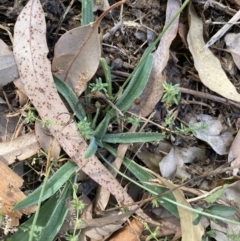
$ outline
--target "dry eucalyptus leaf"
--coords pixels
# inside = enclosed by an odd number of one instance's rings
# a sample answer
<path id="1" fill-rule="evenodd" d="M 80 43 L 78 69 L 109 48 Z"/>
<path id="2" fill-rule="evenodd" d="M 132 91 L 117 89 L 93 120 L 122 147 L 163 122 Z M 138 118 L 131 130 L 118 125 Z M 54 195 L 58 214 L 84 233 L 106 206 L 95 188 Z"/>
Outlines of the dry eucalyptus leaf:
<path id="1" fill-rule="evenodd" d="M 176 36 L 178 28 L 178 17 L 165 33 L 162 38 L 157 49 L 153 54 L 154 60 L 152 70 L 147 84 L 144 90 L 140 96 L 140 103 L 132 105 L 130 109 L 131 112 L 138 114 L 144 117 L 149 115 L 153 110 L 158 101 L 161 99 L 163 92 L 163 88 L 162 84 L 166 81 L 166 76 L 162 73 L 167 64 L 169 57 L 169 49 L 172 41 Z M 180 2 L 177 0 L 169 0 L 167 5 L 165 25 L 169 23 L 169 21 L 176 13 L 180 7 Z"/>
<path id="2" fill-rule="evenodd" d="M 99 63 L 99 59 L 101 55 L 101 49 L 100 40 L 98 34 L 98 28 L 95 24 L 91 24 L 73 29 L 64 34 L 58 41 L 55 47 L 54 52 L 54 58 L 52 64 L 52 70 L 55 75 L 59 78 L 64 81 L 79 95 L 84 91 L 86 87 L 86 83 L 92 78 L 96 71 L 98 67 Z"/>
<path id="3" fill-rule="evenodd" d="M 50 135 L 49 135 L 47 127 L 43 127 L 41 123 L 39 121 L 35 121 L 35 131 L 36 137 L 38 141 L 39 142 L 42 149 L 47 153 L 48 153 L 50 147 L 51 149 L 51 154 L 50 152 L 51 157 L 55 158 L 57 159 L 60 155 L 61 148 L 60 147 L 59 143 Z"/>
<path id="4" fill-rule="evenodd" d="M 215 57 L 209 49 L 202 51 L 205 44 L 203 38 L 203 24 L 201 19 L 197 15 L 192 5 L 190 3 L 189 12 L 189 23 L 190 27 L 187 39 L 189 45 L 189 49 L 193 56 L 194 62 L 195 67 L 199 74 L 200 79 L 204 85 L 208 87 L 208 88 L 226 98 L 236 101 L 240 101 L 240 96 L 233 85 L 227 77 L 221 66 L 220 62 L 217 57 Z"/>
<path id="5" fill-rule="evenodd" d="M 1 87 L 11 82 L 19 77 L 17 66 L 15 61 L 14 56 L 12 52 L 6 44 L 0 39 L 0 77 L 1 75 L 0 83 L 0 87 Z"/>
<path id="6" fill-rule="evenodd" d="M 52 70 L 55 75 L 59 78 L 64 81 L 75 91 L 78 96 L 85 90 L 87 82 L 92 78 L 96 71 L 98 67 L 99 63 L 99 59 L 101 55 L 101 46 L 98 32 L 98 28 L 101 21 L 107 12 L 104 12 L 96 21 L 88 25 L 82 26 L 71 30 L 65 33 L 58 41 L 55 46 L 54 53 L 54 57 L 52 63 Z M 110 7 L 108 11 L 113 8 L 125 2 L 126 1 L 120 1 Z"/>
<path id="7" fill-rule="evenodd" d="M 239 130 L 230 148 L 228 156 L 228 162 L 231 163 L 231 166 L 239 166 L 240 164 L 240 132 Z M 236 175 L 237 175 L 238 171 L 239 171 L 239 167 L 233 170 L 233 174 Z"/>
<path id="8" fill-rule="evenodd" d="M 8 142 L 1 142 L 0 145 L 0 161 L 1 161 L 9 165 L 13 163 L 17 160 L 22 161 L 34 155 L 39 151 L 40 147 L 34 132 L 30 132 L 32 133 L 29 133 L 14 139 Z"/>
<path id="9" fill-rule="evenodd" d="M 186 179 L 191 177 L 192 176 L 188 173 L 187 172 L 184 163 L 184 159 L 180 153 L 178 148 L 174 146 L 173 146 L 168 155 L 167 155 L 160 161 L 159 166 L 162 177 L 169 179 L 171 179 L 175 176 L 181 179 Z"/>
<path id="10" fill-rule="evenodd" d="M 22 185 L 24 180 L 20 177 L 14 172 L 5 164 L 1 161 L 0 162 L 0 176 L 1 180 L 0 185 L 0 205 L 2 206 L 1 215 L 6 215 L 12 219 L 11 223 L 9 224 L 10 228 L 14 226 L 18 226 L 19 224 L 19 220 L 21 217 L 23 213 L 28 215 L 31 213 L 35 212 L 35 207 L 31 206 L 20 210 L 12 211 L 13 206 L 18 202 L 22 200 L 26 197 L 23 192 L 19 189 Z"/>
<path id="11" fill-rule="evenodd" d="M 16 130 L 16 126 L 17 126 L 19 121 L 19 117 L 15 116 L 16 117 L 6 117 L 8 116 L 4 113 L 8 113 L 9 111 L 9 107 L 8 109 L 7 105 L 0 105 L 0 142 L 3 142 L 8 141 L 12 139 Z M 1 153 L 1 149 L 0 151 Z"/>
<path id="12" fill-rule="evenodd" d="M 239 70 L 240 68 L 240 34 L 238 33 L 230 33 L 226 35 L 224 39 L 227 47 L 228 52 L 230 52 L 233 58 L 234 62 Z"/>
<path id="13" fill-rule="evenodd" d="M 99 209 L 100 210 L 105 210 L 109 202 L 110 194 L 110 192 L 106 189 L 100 186 L 99 186 L 97 190 L 95 207 Z M 123 159 L 128 149 L 129 145 L 130 144 L 120 144 L 117 149 L 117 154 L 115 159 L 113 163 L 111 164 L 118 170 L 119 170 L 122 164 Z M 117 172 L 110 167 L 108 167 L 109 172 L 115 177 L 117 176 Z M 137 128 L 137 126 L 132 126 L 129 131 L 130 132 L 135 132 Z"/>
<path id="14" fill-rule="evenodd" d="M 122 204 L 132 203 L 133 201 L 127 193 L 119 183 L 95 156 L 86 160 L 84 156 L 88 146 L 78 131 L 76 123 L 71 121 L 71 117 L 58 94 L 53 81 L 50 62 L 47 58 L 48 50 L 46 40 L 46 30 L 45 17 L 39 0 L 30 0 L 20 14 L 15 25 L 14 34 L 14 53 L 16 62 L 18 66 L 20 76 L 24 85 L 24 90 L 26 94 L 30 99 L 38 112 L 39 116 L 44 120 L 48 120 L 52 124 L 48 126 L 49 132 L 59 143 L 72 160 L 87 174 L 100 185 L 108 189 L 115 198 Z M 144 219 L 148 220 L 150 219 L 139 209 L 135 212 Z M 129 207 L 129 209 L 135 209 L 136 205 Z"/>
<path id="15" fill-rule="evenodd" d="M 226 131 L 222 133 L 223 129 L 223 127 L 220 121 L 221 120 L 217 120 L 210 116 L 209 115 L 210 119 L 206 120 L 206 118 L 204 121 L 204 115 L 198 115 L 198 121 L 194 118 L 190 120 L 190 124 L 193 124 L 196 130 L 194 132 L 195 137 L 206 142 L 212 147 L 214 151 L 220 155 L 223 155 L 228 154 L 230 146 L 231 146 L 233 139 L 232 133 L 230 131 Z M 203 123 L 208 127 L 205 129 L 201 129 L 201 127 Z"/>
<path id="16" fill-rule="evenodd" d="M 181 226 L 182 237 L 182 241 L 200 241 L 202 240 L 202 236 L 204 233 L 204 228 L 200 221 L 200 223 L 196 225 L 193 224 L 193 220 L 194 216 L 192 211 L 183 208 L 179 206 L 177 206 L 179 214 Z M 162 183 L 168 188 L 175 191 L 172 191 L 177 203 L 181 204 L 188 207 L 192 206 L 188 203 L 183 194 L 182 191 L 169 181 L 162 177 L 158 176 L 159 181 Z"/>
<path id="17" fill-rule="evenodd" d="M 9 54 L 9 55 L 0 56 L 0 77 L 1 75 L 0 82 L 0 87 L 2 87 L 11 82 L 17 78 L 18 78 L 18 71 L 14 58 L 13 54 Z"/>
<path id="18" fill-rule="evenodd" d="M 144 229 L 144 224 L 138 220 L 136 219 L 132 219 L 129 224 L 117 232 L 117 234 L 112 237 L 111 236 L 111 241 L 118 241 L 123 240 L 132 241 L 136 241 L 140 240 L 137 238 L 140 237 Z M 134 229 L 134 233 L 133 231 Z"/>
<path id="19" fill-rule="evenodd" d="M 7 44 L 2 40 L 0 38 L 0 56 L 2 56 L 12 54 L 12 52 L 9 48 Z"/>

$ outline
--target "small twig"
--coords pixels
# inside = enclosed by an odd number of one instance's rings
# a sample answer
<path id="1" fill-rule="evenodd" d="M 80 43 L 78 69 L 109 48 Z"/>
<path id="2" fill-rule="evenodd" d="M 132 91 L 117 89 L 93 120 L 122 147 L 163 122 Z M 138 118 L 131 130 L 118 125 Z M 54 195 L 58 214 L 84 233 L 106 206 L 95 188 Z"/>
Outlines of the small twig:
<path id="1" fill-rule="evenodd" d="M 121 20 L 120 22 L 119 22 L 105 34 L 103 35 L 102 40 L 106 40 L 107 39 L 111 36 L 113 36 L 118 29 L 120 29 L 123 23 Z"/>
<path id="2" fill-rule="evenodd" d="M 240 9 L 228 22 L 228 24 L 226 24 L 213 36 L 211 38 L 203 48 L 203 50 L 205 50 L 210 46 L 213 44 L 225 34 L 232 26 L 236 22 L 240 19 Z"/>
<path id="3" fill-rule="evenodd" d="M 220 97 L 212 95 L 207 93 L 203 93 L 198 91 L 193 90 L 181 87 L 179 88 L 182 93 L 190 94 L 193 95 L 197 96 L 201 98 L 204 98 L 215 101 L 220 103 L 227 104 L 227 105 L 230 104 L 240 109 L 240 103 L 237 103 L 233 101 Z"/>
<path id="4" fill-rule="evenodd" d="M 57 36 L 62 24 L 62 23 L 64 20 L 66 16 L 73 4 L 75 0 L 72 0 L 66 9 L 63 15 L 62 15 L 57 28 L 55 32 L 55 38 Z"/>
<path id="5" fill-rule="evenodd" d="M 210 6 L 216 8 L 218 10 L 222 11 L 231 16 L 234 16 L 237 12 L 237 11 L 227 6 L 226 6 L 219 2 L 212 0 L 208 0 L 208 1 L 210 4 Z"/>

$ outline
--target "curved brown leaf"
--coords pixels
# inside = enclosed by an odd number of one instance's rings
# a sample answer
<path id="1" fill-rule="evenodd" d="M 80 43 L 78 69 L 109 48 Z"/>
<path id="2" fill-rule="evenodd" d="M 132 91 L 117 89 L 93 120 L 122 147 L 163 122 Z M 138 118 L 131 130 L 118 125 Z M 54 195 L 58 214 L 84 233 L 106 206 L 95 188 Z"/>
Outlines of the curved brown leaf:
<path id="1" fill-rule="evenodd" d="M 92 78 L 96 71 L 98 67 L 99 63 L 99 59 L 101 55 L 101 47 L 100 40 L 98 34 L 98 28 L 101 21 L 104 16 L 112 9 L 125 2 L 125 1 L 120 1 L 113 5 L 106 11 L 93 23 L 73 29 L 65 33 L 58 41 L 55 47 L 54 52 L 54 58 L 52 64 L 52 70 L 55 75 L 59 78 L 64 81 L 79 95 L 84 91 L 86 87 L 86 83 Z"/>
<path id="2" fill-rule="evenodd" d="M 99 63 L 99 59 L 101 55 L 101 48 L 100 41 L 98 35 L 98 29 L 96 25 L 86 25 L 69 31 L 62 36 L 57 43 L 55 47 L 54 54 L 54 58 L 52 64 L 52 70 L 57 77 L 63 80 L 79 95 L 83 92 L 86 87 L 86 83 L 92 78 L 96 71 L 98 67 Z"/>
<path id="3" fill-rule="evenodd" d="M 225 73 L 222 68 L 219 59 L 213 55 L 213 54 L 209 49 L 203 50 L 205 43 L 203 37 L 203 25 L 202 21 L 198 16 L 191 3 L 190 2 L 189 13 L 189 23 L 190 27 L 187 39 L 189 45 L 189 49 L 192 54 L 194 61 L 194 65 L 198 73 L 202 83 L 210 89 L 215 92 L 226 98 L 236 101 L 240 102 L 240 95 Z"/>

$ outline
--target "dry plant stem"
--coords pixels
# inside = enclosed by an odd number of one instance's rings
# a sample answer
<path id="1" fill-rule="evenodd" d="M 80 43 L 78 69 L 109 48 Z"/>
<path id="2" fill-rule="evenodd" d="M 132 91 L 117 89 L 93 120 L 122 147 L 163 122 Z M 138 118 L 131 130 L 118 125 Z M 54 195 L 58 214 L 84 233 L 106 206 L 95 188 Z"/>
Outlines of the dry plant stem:
<path id="1" fill-rule="evenodd" d="M 4 27 L 4 26 L 0 24 L 0 29 L 2 29 L 6 31 L 10 39 L 12 44 L 13 44 L 13 37 L 9 29 L 10 28 Z"/>
<path id="2" fill-rule="evenodd" d="M 123 23 L 122 19 L 121 21 L 120 21 L 112 28 L 105 34 L 103 36 L 102 40 L 105 40 L 109 38 L 109 37 L 114 35 L 116 31 L 122 27 Z"/>
<path id="3" fill-rule="evenodd" d="M 58 33 L 61 27 L 62 23 L 64 20 L 66 16 L 73 4 L 75 0 L 71 0 L 71 1 L 65 11 L 63 15 L 62 15 L 57 28 L 55 32 L 55 38 L 57 38 Z"/>
<path id="4" fill-rule="evenodd" d="M 224 98 L 212 95 L 207 93 L 203 93 L 198 91 L 193 90 L 181 87 L 179 88 L 182 93 L 194 95 L 200 97 L 200 98 L 204 98 L 215 101 L 220 103 L 233 105 L 235 107 L 240 108 L 240 103 L 235 102 L 230 100 L 228 100 Z"/>
<path id="5" fill-rule="evenodd" d="M 205 103 L 197 101 L 188 100 L 182 99 L 181 102 L 181 104 L 192 104 L 205 106 L 209 108 L 212 112 L 214 112 L 213 108 L 209 105 Z"/>
<path id="6" fill-rule="evenodd" d="M 213 36 L 211 38 L 203 48 L 204 51 L 206 49 L 213 44 L 225 34 L 232 26 L 236 22 L 240 19 L 240 9 L 222 28 Z"/>
<path id="7" fill-rule="evenodd" d="M 145 121 L 146 122 L 150 123 L 156 126 L 162 130 L 169 132 L 176 133 L 172 131 L 171 130 L 160 125 L 150 120 L 143 117 L 138 117 L 140 116 L 136 114 L 128 111 L 126 112 L 137 117 Z"/>
<path id="8" fill-rule="evenodd" d="M 237 12 L 237 11 L 227 6 L 226 6 L 219 2 L 213 0 L 209 0 L 207 1 L 211 4 L 209 5 L 217 9 L 218 10 L 222 11 L 231 16 L 234 16 Z"/>
<path id="9" fill-rule="evenodd" d="M 8 98 L 5 91 L 3 91 L 4 98 L 6 102 L 9 109 L 9 110 L 13 111 L 13 109 L 8 100 Z"/>
<path id="10" fill-rule="evenodd" d="M 128 55 L 119 48 L 115 46 L 104 43 L 102 43 L 102 45 L 108 47 L 116 49 L 116 50 L 121 52 L 121 53 L 126 56 Z M 126 74 L 128 75 L 124 77 L 129 77 L 130 74 Z M 112 72 L 113 72 L 113 71 L 112 70 Z"/>

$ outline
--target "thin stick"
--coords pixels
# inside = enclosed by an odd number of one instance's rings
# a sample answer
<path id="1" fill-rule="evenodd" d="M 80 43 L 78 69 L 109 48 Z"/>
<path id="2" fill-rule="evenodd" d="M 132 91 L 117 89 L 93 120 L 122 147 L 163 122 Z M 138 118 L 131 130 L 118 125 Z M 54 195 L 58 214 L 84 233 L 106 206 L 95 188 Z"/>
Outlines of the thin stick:
<path id="1" fill-rule="evenodd" d="M 198 91 L 193 90 L 181 87 L 179 88 L 182 93 L 190 94 L 193 95 L 197 96 L 201 98 L 205 98 L 211 100 L 213 100 L 220 103 L 226 104 L 230 104 L 238 108 L 240 108 L 240 103 L 235 102 L 224 98 L 212 95 L 207 93 L 203 93 Z"/>

